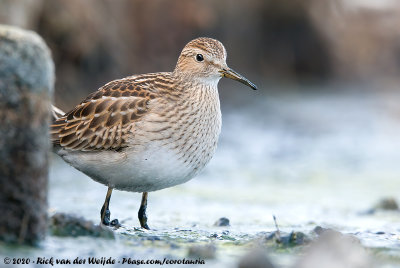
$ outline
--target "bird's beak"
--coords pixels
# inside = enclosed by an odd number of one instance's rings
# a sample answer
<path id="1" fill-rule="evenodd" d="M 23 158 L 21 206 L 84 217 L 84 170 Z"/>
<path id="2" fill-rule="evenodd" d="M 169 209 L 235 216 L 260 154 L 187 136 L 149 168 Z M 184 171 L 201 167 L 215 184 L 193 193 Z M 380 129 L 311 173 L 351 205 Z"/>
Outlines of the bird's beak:
<path id="1" fill-rule="evenodd" d="M 250 87 L 255 90 L 259 89 L 257 87 L 257 86 L 250 81 L 246 78 L 241 75 L 235 71 L 229 68 L 223 68 L 220 72 L 223 78 L 224 77 L 229 78 L 240 82 Z"/>

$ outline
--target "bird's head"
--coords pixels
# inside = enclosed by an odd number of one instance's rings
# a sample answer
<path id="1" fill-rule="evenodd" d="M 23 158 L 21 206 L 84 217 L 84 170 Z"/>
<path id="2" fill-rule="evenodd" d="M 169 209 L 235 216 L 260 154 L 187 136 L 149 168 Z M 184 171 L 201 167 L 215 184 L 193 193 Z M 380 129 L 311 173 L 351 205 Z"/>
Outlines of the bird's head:
<path id="1" fill-rule="evenodd" d="M 254 89 L 258 88 L 251 82 L 240 74 L 229 68 L 226 62 L 227 53 L 222 43 L 214 39 L 201 37 L 203 38 L 198 38 L 191 41 L 184 47 L 180 55 L 174 72 L 179 75 L 188 75 L 195 79 L 196 79 L 203 83 L 210 84 L 217 84 L 220 78 L 225 77 L 238 81 Z"/>

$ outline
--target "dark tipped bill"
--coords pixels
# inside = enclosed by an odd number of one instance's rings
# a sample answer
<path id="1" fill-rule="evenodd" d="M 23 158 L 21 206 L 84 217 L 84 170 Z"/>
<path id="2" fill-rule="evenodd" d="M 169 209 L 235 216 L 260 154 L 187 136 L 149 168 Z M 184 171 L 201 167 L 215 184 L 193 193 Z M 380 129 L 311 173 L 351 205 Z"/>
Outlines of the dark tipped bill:
<path id="1" fill-rule="evenodd" d="M 250 87 L 255 90 L 257 90 L 258 89 L 256 85 L 235 71 L 231 69 L 224 69 L 220 71 L 223 77 L 229 78 L 240 82 L 241 83 Z"/>

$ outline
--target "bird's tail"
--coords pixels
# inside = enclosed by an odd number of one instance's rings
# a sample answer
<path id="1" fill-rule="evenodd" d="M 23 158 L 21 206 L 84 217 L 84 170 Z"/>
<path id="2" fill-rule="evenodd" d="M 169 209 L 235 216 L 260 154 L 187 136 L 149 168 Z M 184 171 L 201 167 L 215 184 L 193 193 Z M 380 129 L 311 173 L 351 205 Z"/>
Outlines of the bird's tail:
<path id="1" fill-rule="evenodd" d="M 51 105 L 51 118 L 53 124 L 54 122 L 60 118 L 65 115 L 65 112 L 53 105 Z M 54 128 L 50 127 L 50 133 L 51 141 L 53 145 L 53 152 L 57 154 L 61 147 L 60 148 L 59 142 L 58 135 L 57 135 L 53 133 L 53 129 Z"/>
<path id="2" fill-rule="evenodd" d="M 60 109 L 53 105 L 52 106 L 52 120 L 53 122 L 60 118 L 61 117 L 65 115 L 65 112 L 64 112 Z"/>

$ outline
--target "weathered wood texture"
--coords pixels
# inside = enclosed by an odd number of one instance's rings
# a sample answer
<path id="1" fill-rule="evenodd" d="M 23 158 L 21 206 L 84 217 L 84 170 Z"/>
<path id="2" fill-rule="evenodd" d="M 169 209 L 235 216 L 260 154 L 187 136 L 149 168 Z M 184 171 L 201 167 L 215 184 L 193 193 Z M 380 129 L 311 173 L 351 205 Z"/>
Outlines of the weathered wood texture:
<path id="1" fill-rule="evenodd" d="M 0 221 L 0 240 L 30 244 L 35 244 L 45 235 L 47 218 L 47 191 L 49 142 L 48 133 L 51 97 L 53 91 L 54 77 L 54 65 L 48 48 L 41 38 L 33 32 L 3 25 L 0 25 L 0 210 L 1 214 Z"/>

